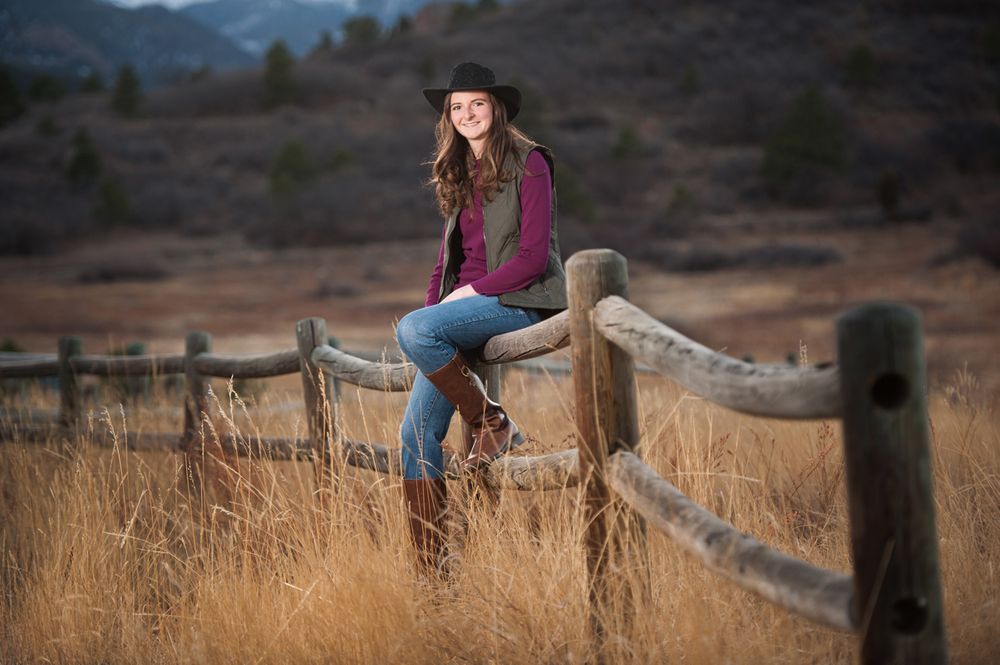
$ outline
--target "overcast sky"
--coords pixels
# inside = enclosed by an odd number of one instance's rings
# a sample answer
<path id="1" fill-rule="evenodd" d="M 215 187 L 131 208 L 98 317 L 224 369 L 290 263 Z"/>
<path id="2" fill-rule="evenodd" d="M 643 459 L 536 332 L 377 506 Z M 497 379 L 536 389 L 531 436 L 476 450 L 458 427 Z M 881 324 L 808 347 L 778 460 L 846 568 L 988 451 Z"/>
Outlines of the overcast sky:
<path id="1" fill-rule="evenodd" d="M 198 0 L 106 0 L 111 4 L 115 4 L 124 7 L 135 7 L 148 4 L 161 4 L 171 8 L 175 8 L 191 4 Z"/>
<path id="2" fill-rule="evenodd" d="M 203 2 L 207 0 L 105 0 L 123 7 L 135 7 L 143 5 L 156 4 L 160 4 L 174 9 L 198 2 Z M 297 0 L 300 2 L 312 2 L 316 3 L 331 2 L 347 5 L 353 5 L 356 0 Z"/>

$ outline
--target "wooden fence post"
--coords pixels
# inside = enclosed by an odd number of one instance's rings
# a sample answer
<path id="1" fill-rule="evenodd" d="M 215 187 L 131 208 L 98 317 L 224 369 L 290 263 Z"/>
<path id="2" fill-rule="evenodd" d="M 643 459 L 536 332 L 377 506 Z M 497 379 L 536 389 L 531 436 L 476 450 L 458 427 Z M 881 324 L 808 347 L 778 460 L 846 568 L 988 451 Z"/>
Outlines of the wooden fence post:
<path id="1" fill-rule="evenodd" d="M 79 425 L 81 418 L 81 412 L 80 397 L 75 373 L 71 365 L 71 359 L 82 354 L 82 342 L 79 337 L 69 336 L 58 339 L 58 376 L 60 395 L 60 401 L 59 422 L 62 427 L 74 429 Z"/>
<path id="2" fill-rule="evenodd" d="M 194 362 L 197 355 L 211 351 L 212 339 L 209 333 L 195 330 L 186 335 L 184 368 L 187 392 L 185 397 L 184 425 L 181 446 L 183 452 L 185 473 L 192 487 L 200 487 L 202 481 L 204 446 L 201 423 L 203 413 L 208 413 L 207 396 L 210 381 L 196 370 Z"/>
<path id="3" fill-rule="evenodd" d="M 929 664 L 947 661 L 930 461 L 926 375 L 919 313 L 910 308 L 885 302 L 859 306 L 842 315 L 837 322 L 838 350 L 843 406 L 843 429 L 854 567 L 855 599 L 861 645 L 861 662 L 865 665 L 888 663 Z"/>
<path id="4" fill-rule="evenodd" d="M 324 379 L 331 384 L 329 390 L 332 397 L 331 404 L 335 404 L 339 403 L 341 387 L 341 383 L 340 380 L 332 376 L 328 376 Z M 330 335 L 327 340 L 327 344 L 331 347 L 338 350 L 341 348 L 340 341 L 337 337 Z M 331 412 L 331 415 L 336 415 L 335 413 Z"/>
<path id="5" fill-rule="evenodd" d="M 584 487 L 587 559 L 590 578 L 591 623 L 597 641 L 602 644 L 607 636 L 603 618 L 617 600 L 625 602 L 623 610 L 630 614 L 633 600 L 625 578 L 616 575 L 628 569 L 632 548 L 644 559 L 645 531 L 643 519 L 613 500 L 604 472 L 608 455 L 622 448 L 635 453 L 639 438 L 634 378 L 634 364 L 630 356 L 594 330 L 592 320 L 594 305 L 606 296 L 617 295 L 627 298 L 627 264 L 625 258 L 611 249 L 581 251 L 573 255 L 567 263 L 569 314 L 577 428 L 579 435 L 579 471 Z"/>
<path id="6" fill-rule="evenodd" d="M 151 382 L 151 374 L 143 375 L 127 375 L 124 379 L 127 397 L 137 403 L 140 399 L 144 401 L 148 401 Z M 125 345 L 125 355 L 130 356 L 140 356 L 146 354 L 146 345 L 142 342 L 132 342 Z"/>
<path id="7" fill-rule="evenodd" d="M 312 362 L 311 356 L 314 349 L 329 342 L 325 320 L 316 316 L 298 321 L 296 325 L 296 334 L 300 360 L 308 433 L 314 454 L 317 488 L 321 489 L 325 487 L 327 478 L 332 477 L 332 464 L 334 459 L 332 447 L 335 439 L 336 405 L 336 397 L 333 380 L 328 380 L 319 367 Z"/>

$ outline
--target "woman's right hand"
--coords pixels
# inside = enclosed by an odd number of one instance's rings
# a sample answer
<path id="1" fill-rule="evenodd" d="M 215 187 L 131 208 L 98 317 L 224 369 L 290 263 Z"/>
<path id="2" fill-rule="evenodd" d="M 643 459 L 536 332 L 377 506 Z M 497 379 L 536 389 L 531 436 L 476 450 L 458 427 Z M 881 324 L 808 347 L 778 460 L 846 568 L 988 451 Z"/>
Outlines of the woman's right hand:
<path id="1" fill-rule="evenodd" d="M 452 292 L 440 302 L 444 303 L 479 295 L 470 284 L 468 284 Z"/>

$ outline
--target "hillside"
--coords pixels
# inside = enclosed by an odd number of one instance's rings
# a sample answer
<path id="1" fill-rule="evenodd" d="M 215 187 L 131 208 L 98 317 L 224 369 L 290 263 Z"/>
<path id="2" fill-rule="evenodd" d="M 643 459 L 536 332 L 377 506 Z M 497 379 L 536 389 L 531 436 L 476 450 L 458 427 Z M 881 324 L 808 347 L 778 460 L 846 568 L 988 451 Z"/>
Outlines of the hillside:
<path id="1" fill-rule="evenodd" d="M 762 241 L 780 244 L 801 231 L 915 222 L 967 221 L 972 239 L 1000 210 L 994 184 L 1000 164 L 999 70 L 994 36 L 998 15 L 936 4 L 861 9 L 847 1 L 789 6 L 784 3 L 608 3 L 560 1 L 499 6 L 432 33 L 416 27 L 370 48 L 342 48 L 295 65 L 298 94 L 294 102 L 269 108 L 261 69 L 227 73 L 149 93 L 141 119 L 117 119 L 102 96 L 72 98 L 52 107 L 36 107 L 29 116 L 0 131 L 0 193 L 8 203 L 3 250 L 43 250 L 72 235 L 98 232 L 109 220 L 91 215 L 100 187 L 70 185 L 63 173 L 74 129 L 87 128 L 101 156 L 104 176 L 114 176 L 127 196 L 129 213 L 120 223 L 210 233 L 236 229 L 263 246 L 308 245 L 437 235 L 439 227 L 430 194 L 423 186 L 435 118 L 418 90 L 446 82 L 450 65 L 465 59 L 484 62 L 525 91 L 525 108 L 518 124 L 556 151 L 561 232 L 569 249 L 594 244 L 610 245 L 669 268 L 711 267 L 734 258 L 702 250 L 736 231 L 754 231 Z M 789 254 L 758 257 L 759 262 L 827 260 L 791 246 Z M 50 116 L 58 131 L 39 132 L 38 122 Z"/>
<path id="2" fill-rule="evenodd" d="M 0 61 L 27 74 L 43 71 L 72 81 L 93 70 L 108 80 L 122 65 L 131 64 L 145 81 L 155 83 L 171 81 L 209 64 L 219 70 L 253 65 L 254 58 L 217 33 L 184 16 L 159 6 L 150 6 L 129 10 L 92 0 L 5 0 L 0 11 Z"/>

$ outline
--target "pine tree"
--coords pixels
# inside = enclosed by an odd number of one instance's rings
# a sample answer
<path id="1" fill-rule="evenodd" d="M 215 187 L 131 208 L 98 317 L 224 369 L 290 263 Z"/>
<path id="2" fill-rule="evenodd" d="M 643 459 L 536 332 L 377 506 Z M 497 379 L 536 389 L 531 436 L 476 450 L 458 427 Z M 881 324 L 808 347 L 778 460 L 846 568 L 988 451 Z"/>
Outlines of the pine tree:
<path id="1" fill-rule="evenodd" d="M 320 40 L 312 49 L 309 54 L 310 58 L 325 56 L 331 54 L 335 47 L 331 33 L 327 29 L 320 32 Z"/>
<path id="2" fill-rule="evenodd" d="M 305 184 L 314 179 L 318 172 L 315 162 L 304 144 L 296 140 L 291 140 L 285 143 L 272 162 L 270 177 L 270 186 L 272 194 L 278 197 L 282 197 L 294 194 Z"/>
<path id="3" fill-rule="evenodd" d="M 116 112 L 125 117 L 134 117 L 138 115 L 143 98 L 139 79 L 133 67 L 126 65 L 119 70 L 111 100 L 112 107 Z"/>
<path id="4" fill-rule="evenodd" d="M 66 167 L 67 178 L 73 183 L 79 185 L 87 185 L 94 181 L 101 172 L 102 166 L 98 152 L 86 129 L 80 128 L 74 134 L 71 141 L 71 151 L 69 160 Z"/>
<path id="5" fill-rule="evenodd" d="M 104 178 L 98 187 L 96 200 L 92 210 L 93 216 L 97 222 L 104 226 L 118 226 L 127 224 L 132 218 L 131 206 L 127 194 L 118 180 L 113 177 Z"/>
<path id="6" fill-rule="evenodd" d="M 35 131 L 37 135 L 46 138 L 51 138 L 56 136 L 61 132 L 59 125 L 51 115 L 46 114 L 38 118 L 35 124 Z"/>
<path id="7" fill-rule="evenodd" d="M 30 99 L 35 102 L 49 103 L 59 101 L 65 94 L 65 88 L 60 80 L 49 74 L 41 74 L 33 77 L 28 89 L 28 94 Z"/>
<path id="8" fill-rule="evenodd" d="M 848 165 L 848 144 L 847 127 L 842 117 L 816 87 L 810 87 L 795 97 L 784 119 L 768 139 L 764 147 L 764 158 L 761 171 L 765 181 L 774 194 L 787 195 L 796 189 L 804 189 L 808 199 L 821 176 L 844 173 Z"/>
<path id="9" fill-rule="evenodd" d="M 878 76 L 878 64 L 873 51 L 867 44 L 859 44 L 852 48 L 848 55 L 844 64 L 844 68 L 848 84 L 855 88 L 862 90 L 870 89 L 876 84 Z"/>
<path id="10" fill-rule="evenodd" d="M 18 117 L 25 111 L 25 106 L 21 96 L 20 90 L 6 66 L 0 63 L 0 127 L 4 126 Z"/>
<path id="11" fill-rule="evenodd" d="M 401 14 L 398 18 L 397 21 L 390 31 L 390 37 L 393 38 L 405 35 L 411 33 L 413 29 L 413 19 L 409 16 L 405 14 Z"/>
<path id="12" fill-rule="evenodd" d="M 374 45 L 380 35 L 380 26 L 378 21 L 374 16 L 366 15 L 361 15 L 346 20 L 342 25 L 344 40 L 344 45 L 348 47 L 368 47 Z"/>
<path id="13" fill-rule="evenodd" d="M 103 92 L 105 88 L 104 82 L 99 72 L 93 71 L 80 83 L 80 92 L 86 94 Z"/>
<path id="14" fill-rule="evenodd" d="M 282 40 L 276 40 L 266 52 L 266 66 L 264 78 L 265 90 L 265 103 L 267 107 L 273 107 L 296 101 L 299 93 L 298 86 L 292 74 L 295 62 L 293 57 L 289 50 Z"/>

